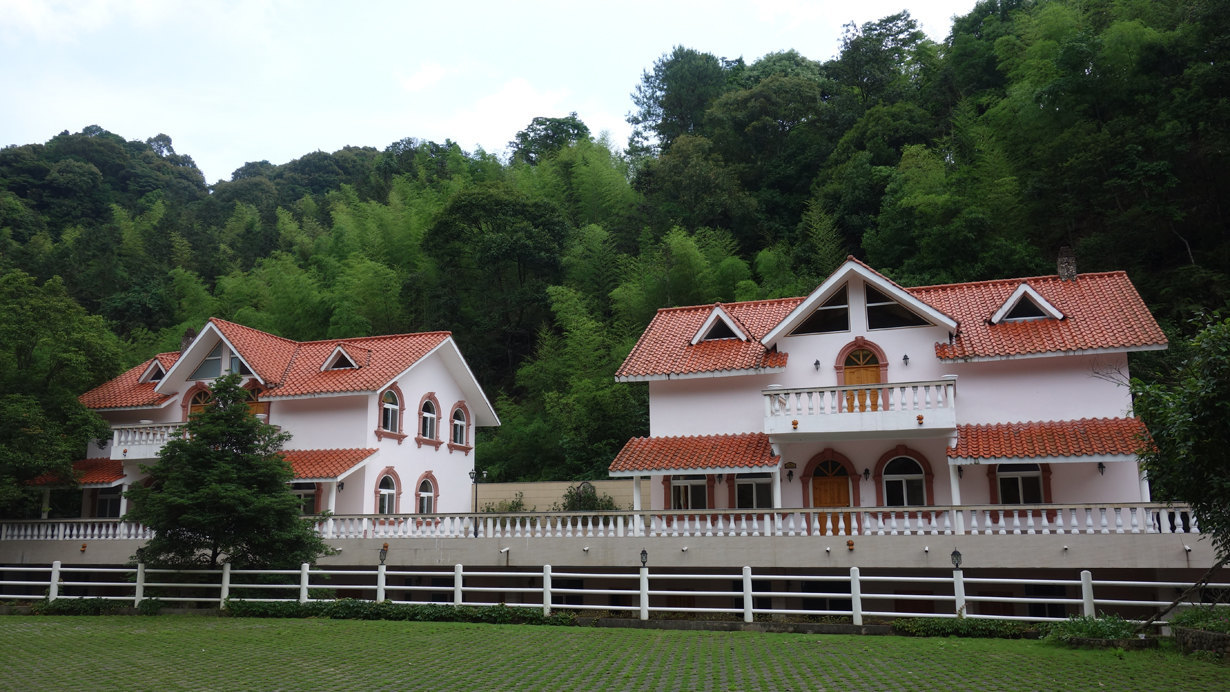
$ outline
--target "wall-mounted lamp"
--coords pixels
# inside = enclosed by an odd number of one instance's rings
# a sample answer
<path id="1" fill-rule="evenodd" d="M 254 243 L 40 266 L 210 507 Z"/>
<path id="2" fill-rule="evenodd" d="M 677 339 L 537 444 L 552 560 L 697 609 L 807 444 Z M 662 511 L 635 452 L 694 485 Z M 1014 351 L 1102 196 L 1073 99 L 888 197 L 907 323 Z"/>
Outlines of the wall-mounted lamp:
<path id="1" fill-rule="evenodd" d="M 817 372 L 820 368 L 821 362 L 817 359 L 816 359 L 813 364 L 816 371 L 817 369 Z"/>
<path id="2" fill-rule="evenodd" d="M 718 484 L 723 483 L 724 479 L 724 474 L 717 474 L 716 479 Z"/>
<path id="3" fill-rule="evenodd" d="M 1106 471 L 1106 466 L 1103 462 L 1099 462 L 1096 467 L 1099 475 L 1104 475 L 1105 469 Z"/>
<path id="4" fill-rule="evenodd" d="M 792 482 L 794 475 L 794 471 L 792 470 L 787 470 L 787 474 L 786 475 L 788 482 Z"/>
<path id="5" fill-rule="evenodd" d="M 903 365 L 908 366 L 910 359 L 907 353 L 906 355 L 904 355 L 902 360 L 903 364 Z"/>
<path id="6" fill-rule="evenodd" d="M 344 490 L 345 485 L 344 481 L 340 481 L 339 483 L 338 481 L 337 487 L 338 491 L 340 491 Z"/>
<path id="7" fill-rule="evenodd" d="M 388 543 L 383 543 L 382 548 L 378 552 L 379 561 L 380 565 L 384 565 L 387 557 L 389 547 Z"/>
<path id="8" fill-rule="evenodd" d="M 646 568 L 648 556 L 647 550 L 643 548 L 640 553 L 640 559 L 642 568 Z"/>
<path id="9" fill-rule="evenodd" d="M 871 476 L 871 472 L 870 472 L 869 468 L 865 468 L 862 475 L 863 475 L 864 480 L 869 480 Z"/>
<path id="10" fill-rule="evenodd" d="M 957 469 L 957 474 L 959 478 L 963 478 L 963 466 L 958 466 Z"/>
<path id="11" fill-rule="evenodd" d="M 960 569 L 962 562 L 962 555 L 959 550 L 954 548 L 950 556 L 954 569 Z"/>

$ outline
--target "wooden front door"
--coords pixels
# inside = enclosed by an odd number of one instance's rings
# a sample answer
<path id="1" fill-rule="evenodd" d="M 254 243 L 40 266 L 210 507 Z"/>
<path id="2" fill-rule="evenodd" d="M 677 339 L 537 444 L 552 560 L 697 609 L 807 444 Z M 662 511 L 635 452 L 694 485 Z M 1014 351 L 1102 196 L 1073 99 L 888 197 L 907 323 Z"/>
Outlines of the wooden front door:
<path id="1" fill-rule="evenodd" d="M 875 354 L 867 349 L 858 349 L 848 355 L 844 363 L 844 382 L 846 386 L 872 384 L 880 384 L 880 365 Z M 879 388 L 874 388 L 848 389 L 846 395 L 847 411 L 879 411 Z"/>
<path id="2" fill-rule="evenodd" d="M 830 508 L 851 506 L 849 477 L 845 468 L 837 461 L 827 460 L 819 464 L 812 479 L 812 506 Z M 816 532 L 821 534 L 846 535 L 853 534 L 852 527 L 853 516 L 849 513 L 818 513 L 816 517 Z"/>

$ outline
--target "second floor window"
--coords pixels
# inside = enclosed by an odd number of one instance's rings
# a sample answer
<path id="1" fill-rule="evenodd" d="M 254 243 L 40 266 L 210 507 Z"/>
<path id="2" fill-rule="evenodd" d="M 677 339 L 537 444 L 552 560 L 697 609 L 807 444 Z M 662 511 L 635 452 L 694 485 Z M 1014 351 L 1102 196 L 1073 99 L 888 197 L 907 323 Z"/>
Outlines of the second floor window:
<path id="1" fill-rule="evenodd" d="M 434 511 L 434 494 L 433 487 L 430 481 L 425 479 L 420 484 L 418 491 L 418 508 L 419 514 L 432 514 Z"/>
<path id="2" fill-rule="evenodd" d="M 924 475 L 922 467 L 916 460 L 906 457 L 898 457 L 893 459 L 885 466 L 883 480 L 885 505 L 890 507 L 911 506 L 921 506 L 926 504 L 924 489 Z"/>
<path id="3" fill-rule="evenodd" d="M 381 414 L 381 429 L 395 433 L 399 432 L 399 419 L 400 403 L 396 394 L 392 391 L 387 391 L 382 395 Z"/>
<path id="4" fill-rule="evenodd" d="M 679 510 L 692 510 L 705 509 L 707 505 L 707 484 L 704 475 L 690 475 L 686 476 L 673 476 L 671 483 L 671 508 Z"/>
<path id="5" fill-rule="evenodd" d="M 420 437 L 431 440 L 436 439 L 436 431 L 437 415 L 435 406 L 431 400 L 423 402 L 421 414 Z"/>
<path id="6" fill-rule="evenodd" d="M 466 427 L 467 423 L 465 414 L 462 410 L 458 409 L 453 412 L 451 442 L 456 445 L 465 445 L 467 436 L 466 431 Z"/>
<path id="7" fill-rule="evenodd" d="M 1043 497 L 1040 467 L 1036 464 L 999 464 L 996 470 L 1000 504 L 1020 504 L 1043 503 Z"/>
<path id="8" fill-rule="evenodd" d="M 736 500 L 737 508 L 755 509 L 772 507 L 772 483 L 771 475 L 767 473 L 754 473 L 750 474 L 739 474 L 736 478 Z"/>
<path id="9" fill-rule="evenodd" d="M 377 513 L 380 514 L 394 514 L 396 510 L 395 504 L 396 494 L 396 489 L 394 479 L 390 476 L 384 476 L 379 483 L 378 490 L 379 491 Z"/>

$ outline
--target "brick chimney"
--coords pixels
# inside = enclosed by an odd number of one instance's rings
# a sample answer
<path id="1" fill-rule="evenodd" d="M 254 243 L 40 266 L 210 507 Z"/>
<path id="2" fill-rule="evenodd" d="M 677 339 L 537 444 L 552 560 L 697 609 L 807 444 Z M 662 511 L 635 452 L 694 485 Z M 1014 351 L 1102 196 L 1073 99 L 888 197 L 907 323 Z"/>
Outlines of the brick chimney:
<path id="1" fill-rule="evenodd" d="M 181 352 L 186 350 L 196 338 L 197 333 L 192 327 L 188 327 L 181 338 Z"/>
<path id="2" fill-rule="evenodd" d="M 1064 245 L 1059 250 L 1057 261 L 1057 272 L 1060 279 L 1066 281 L 1071 281 L 1075 279 L 1077 275 L 1077 269 L 1075 256 L 1071 246 Z"/>

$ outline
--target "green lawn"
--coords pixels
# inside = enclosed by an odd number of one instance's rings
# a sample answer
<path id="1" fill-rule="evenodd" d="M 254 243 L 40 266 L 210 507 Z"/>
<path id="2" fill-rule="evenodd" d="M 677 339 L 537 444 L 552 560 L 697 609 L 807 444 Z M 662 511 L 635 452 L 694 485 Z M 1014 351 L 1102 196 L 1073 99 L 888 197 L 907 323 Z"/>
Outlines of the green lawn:
<path id="1" fill-rule="evenodd" d="M 251 619 L 177 616 L 137 617 L 0 616 L 0 688 L 7 690 L 341 689 L 584 690 L 747 690 L 888 689 L 1067 690 L 1076 689 L 1225 690 L 1230 688 L 1229 666 L 1186 658 L 1172 651 L 1117 652 L 1067 649 L 1035 641 L 701 632 L 368 621 Z"/>

